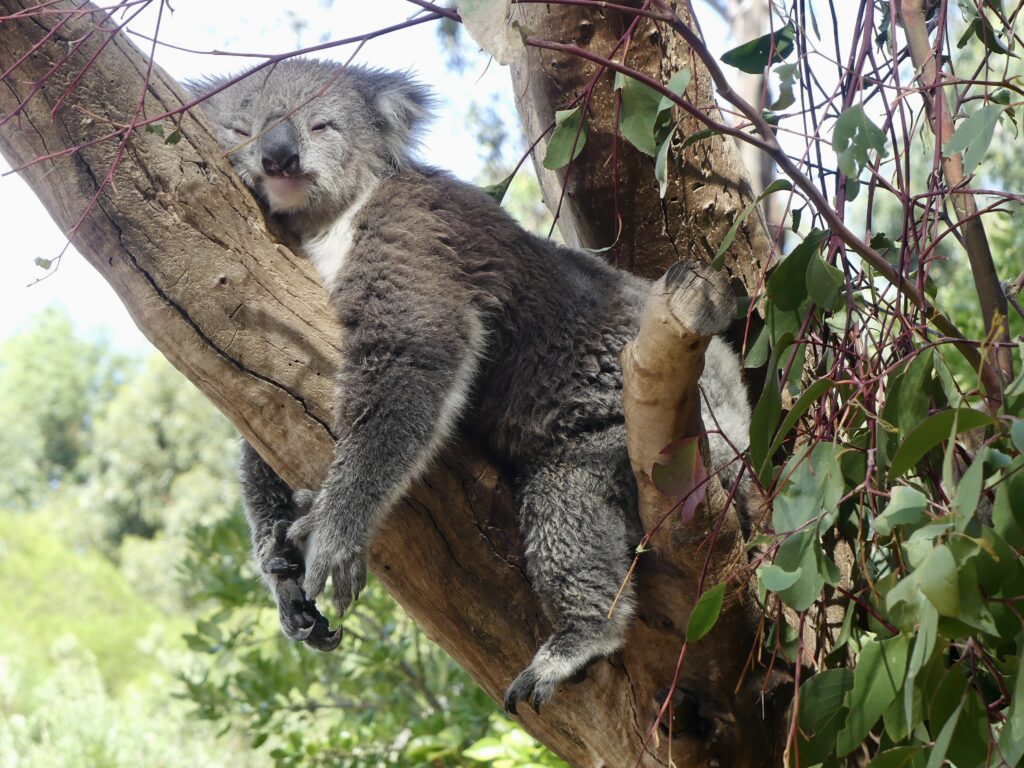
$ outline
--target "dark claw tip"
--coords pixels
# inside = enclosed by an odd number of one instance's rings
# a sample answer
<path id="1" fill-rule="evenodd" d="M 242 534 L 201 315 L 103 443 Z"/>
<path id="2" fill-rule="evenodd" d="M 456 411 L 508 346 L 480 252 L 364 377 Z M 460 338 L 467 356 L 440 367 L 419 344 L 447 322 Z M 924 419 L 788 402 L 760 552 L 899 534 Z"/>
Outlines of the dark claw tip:
<path id="1" fill-rule="evenodd" d="M 509 714 L 514 716 L 517 715 L 517 698 L 509 694 L 506 694 L 503 704 L 505 711 Z"/>
<path id="2" fill-rule="evenodd" d="M 267 563 L 267 572 L 271 575 L 279 577 L 290 576 L 294 576 L 300 574 L 302 570 L 302 565 L 292 562 L 282 557 L 274 557 Z"/>
<path id="3" fill-rule="evenodd" d="M 329 652 L 337 648 L 341 641 L 343 636 L 343 630 L 341 626 L 331 632 L 328 625 L 324 621 L 323 625 L 325 629 L 315 632 L 309 637 L 305 639 L 305 643 L 312 648 L 318 651 L 325 652 Z M 319 629 L 320 622 L 316 623 L 315 628 Z"/>

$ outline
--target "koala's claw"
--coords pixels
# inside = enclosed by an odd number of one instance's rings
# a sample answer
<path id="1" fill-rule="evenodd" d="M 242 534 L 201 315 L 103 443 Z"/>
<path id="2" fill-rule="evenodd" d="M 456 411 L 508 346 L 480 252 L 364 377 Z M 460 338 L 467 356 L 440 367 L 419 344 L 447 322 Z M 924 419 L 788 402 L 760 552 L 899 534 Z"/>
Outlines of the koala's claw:
<path id="1" fill-rule="evenodd" d="M 505 693 L 503 706 L 509 714 L 516 716 L 519 702 L 525 701 L 531 705 L 538 714 L 542 705 L 548 702 L 554 693 L 557 683 L 551 680 L 544 680 L 532 667 L 528 667 L 515 678 Z"/>
<path id="2" fill-rule="evenodd" d="M 307 600 L 297 580 L 286 579 L 277 582 L 276 587 L 280 624 L 285 635 L 294 640 L 303 642 L 313 649 L 326 652 L 335 649 L 339 644 L 344 634 L 341 627 L 331 631 L 328 621 L 318 610 L 313 600 Z"/>

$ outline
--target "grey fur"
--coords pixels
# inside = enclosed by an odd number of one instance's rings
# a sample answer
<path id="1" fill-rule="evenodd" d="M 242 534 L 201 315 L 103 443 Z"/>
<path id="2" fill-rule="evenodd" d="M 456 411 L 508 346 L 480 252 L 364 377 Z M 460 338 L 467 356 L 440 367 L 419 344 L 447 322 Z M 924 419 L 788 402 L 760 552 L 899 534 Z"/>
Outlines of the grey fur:
<path id="1" fill-rule="evenodd" d="M 336 396 L 337 442 L 327 478 L 306 513 L 289 503 L 288 489 L 250 447 L 243 454 L 242 475 L 255 555 L 278 599 L 284 631 L 322 649 L 337 643 L 312 603 L 332 577 L 335 607 L 343 613 L 365 584 L 367 547 L 377 525 L 460 426 L 476 435 L 515 476 L 531 584 L 556 630 L 510 686 L 504 703 L 511 712 L 524 699 L 539 708 L 560 683 L 621 647 L 634 609 L 634 587 L 627 583 L 611 618 L 608 612 L 627 574 L 639 536 L 634 483 L 625 447 L 618 352 L 636 333 L 650 283 L 611 267 L 595 256 L 557 246 L 524 231 L 482 191 L 410 159 L 410 146 L 430 104 L 428 94 L 405 75 L 297 59 L 266 69 L 211 97 L 205 105 L 239 174 L 304 245 L 322 273 L 344 330 Z M 737 475 L 736 452 L 746 449 L 749 412 L 736 355 L 716 338 L 708 348 L 702 383 L 704 420 L 709 429 L 710 462 L 731 482 Z M 224 81 L 193 84 L 196 92 L 208 92 Z M 686 276 L 682 267 L 672 275 L 673 284 Z M 303 593 L 294 591 L 304 566 Z"/>

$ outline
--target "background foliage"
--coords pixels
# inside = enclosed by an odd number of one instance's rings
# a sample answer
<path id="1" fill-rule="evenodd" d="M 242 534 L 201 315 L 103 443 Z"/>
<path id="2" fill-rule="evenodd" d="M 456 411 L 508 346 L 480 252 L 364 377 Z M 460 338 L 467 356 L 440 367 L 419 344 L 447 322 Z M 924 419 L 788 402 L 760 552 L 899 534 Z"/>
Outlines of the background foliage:
<path id="1" fill-rule="evenodd" d="M 181 766 L 554 766 L 562 764 L 498 712 L 493 702 L 405 616 L 379 585 L 373 582 L 346 623 L 348 643 L 338 654 L 314 654 L 289 642 L 280 634 L 275 610 L 251 564 L 235 474 L 238 438 L 218 412 L 159 356 L 140 358 L 112 352 L 104 341 L 78 336 L 66 312 L 50 308 L 0 347 L 0 432 L 18 439 L 3 441 L 0 483 L 0 762 L 2 768 Z"/>

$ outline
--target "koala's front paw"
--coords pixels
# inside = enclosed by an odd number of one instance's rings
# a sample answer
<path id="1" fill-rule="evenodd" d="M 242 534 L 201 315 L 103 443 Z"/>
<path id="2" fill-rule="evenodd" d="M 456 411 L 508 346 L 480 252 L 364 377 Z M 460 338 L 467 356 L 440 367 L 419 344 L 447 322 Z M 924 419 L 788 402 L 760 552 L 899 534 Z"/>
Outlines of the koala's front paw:
<path id="1" fill-rule="evenodd" d="M 302 641 L 316 650 L 329 651 L 337 647 L 342 637 L 342 629 L 331 630 L 327 620 L 317 609 L 314 601 L 306 598 L 301 585 L 305 568 L 300 550 L 288 540 L 287 533 L 291 523 L 287 521 L 277 521 L 274 526 L 270 545 L 261 558 L 261 566 L 272 588 L 277 602 L 280 624 L 285 635 L 292 639 Z"/>
<path id="2" fill-rule="evenodd" d="M 288 540 L 294 546 L 302 549 L 308 554 L 303 589 L 308 599 L 313 600 L 323 592 L 329 576 L 333 585 L 333 604 L 340 615 L 344 613 L 366 585 L 367 574 L 366 555 L 361 549 L 341 540 L 338 522 L 331 519 L 330 510 L 318 500 L 314 502 L 309 513 L 297 520 L 288 531 Z"/>

